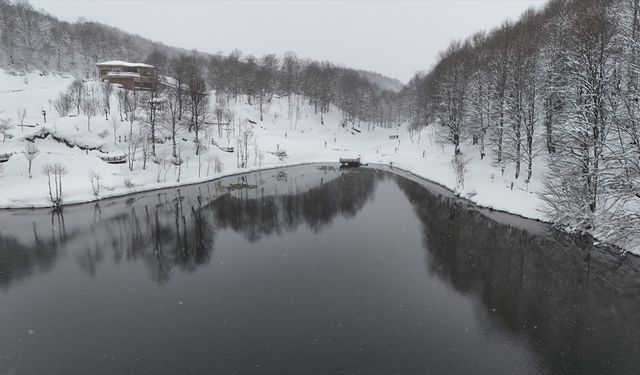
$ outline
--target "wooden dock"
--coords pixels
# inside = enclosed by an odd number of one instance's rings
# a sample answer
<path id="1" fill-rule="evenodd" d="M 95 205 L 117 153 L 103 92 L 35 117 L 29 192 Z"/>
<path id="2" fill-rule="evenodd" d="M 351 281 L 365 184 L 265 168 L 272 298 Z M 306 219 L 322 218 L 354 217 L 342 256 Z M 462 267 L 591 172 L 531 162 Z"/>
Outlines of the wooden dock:
<path id="1" fill-rule="evenodd" d="M 339 158 L 339 161 L 341 165 L 341 167 L 357 167 L 361 166 L 361 159 L 359 155 L 358 157 L 354 158 L 349 158 L 343 157 Z"/>

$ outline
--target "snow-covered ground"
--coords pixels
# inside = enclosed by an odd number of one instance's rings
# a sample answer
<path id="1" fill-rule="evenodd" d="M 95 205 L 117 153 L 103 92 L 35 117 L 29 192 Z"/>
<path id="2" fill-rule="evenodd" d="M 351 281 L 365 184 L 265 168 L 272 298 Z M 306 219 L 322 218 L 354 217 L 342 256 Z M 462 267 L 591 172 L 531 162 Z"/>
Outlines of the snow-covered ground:
<path id="1" fill-rule="evenodd" d="M 340 156 L 361 156 L 363 162 L 391 165 L 442 185 L 480 205 L 540 220 L 548 219 L 542 211 L 543 203 L 537 194 L 542 188 L 543 162 L 538 162 L 531 183 L 525 184 L 523 178 L 513 180 L 513 171 L 506 169 L 504 174 L 487 159 L 481 161 L 475 147 L 463 145 L 464 157 L 470 159 L 465 176 L 464 187 L 458 186 L 451 162 L 452 147 L 438 143 L 432 128 L 411 136 L 405 126 L 389 129 L 360 124 L 359 132 L 340 127 L 341 113 L 336 107 L 324 116 L 323 126 L 319 115 L 301 99 L 297 119 L 291 118 L 287 98 L 275 98 L 261 122 L 257 106 L 248 105 L 245 100 L 230 103 L 237 121 L 253 120 L 255 137 L 249 148 L 249 166 L 245 169 L 237 168 L 237 153 L 224 152 L 210 142 L 211 137 L 220 145 L 236 146 L 235 136 L 231 130 L 220 137 L 214 125 L 205 136 L 208 146 L 199 159 L 193 152 L 193 135 L 183 132 L 180 138 L 181 155 L 184 160 L 179 183 L 177 168 L 171 165 L 171 143 L 157 145 L 157 155 L 167 163 L 155 164 L 150 160 L 143 171 L 140 151 L 133 172 L 124 164 L 116 165 L 108 164 L 98 157 L 106 155 L 98 151 L 83 151 L 77 147 L 71 148 L 50 138 L 35 141 L 40 153 L 33 163 L 33 177 L 29 179 L 24 152 L 25 139 L 46 127 L 50 132 L 73 143 L 101 149 L 111 155 L 124 155 L 128 144 L 114 141 L 112 124 L 102 116 L 92 118 L 89 133 L 86 115 L 60 118 L 51 104 L 68 85 L 73 78 L 33 73 L 18 77 L 0 70 L 0 118 L 11 118 L 14 126 L 9 132 L 13 137 L 0 144 L 0 154 L 14 153 L 9 161 L 0 165 L 0 208 L 50 207 L 46 176 L 42 174 L 43 166 L 57 161 L 68 169 L 62 183 L 64 205 L 94 200 L 90 177 L 93 172 L 101 174 L 103 187 L 100 199 L 142 191 L 195 183 L 258 169 L 317 162 L 337 162 Z M 18 110 L 28 111 L 24 123 L 35 126 L 22 128 L 15 126 L 18 122 Z M 129 133 L 129 124 L 125 120 L 118 129 L 117 135 L 123 137 Z M 223 172 L 214 173 L 215 157 L 223 162 Z M 119 118 L 115 96 L 112 100 L 112 115 Z M 273 153 L 278 150 L 285 150 L 288 156 L 281 160 Z M 47 111 L 47 123 L 43 124 L 42 109 Z"/>

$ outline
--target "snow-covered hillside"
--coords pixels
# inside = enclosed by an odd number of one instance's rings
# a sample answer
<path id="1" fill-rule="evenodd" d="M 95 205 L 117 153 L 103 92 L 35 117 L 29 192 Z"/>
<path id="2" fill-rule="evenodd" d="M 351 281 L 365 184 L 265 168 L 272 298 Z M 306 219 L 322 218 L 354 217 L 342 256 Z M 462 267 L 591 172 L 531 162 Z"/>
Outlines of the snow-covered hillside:
<path id="1" fill-rule="evenodd" d="M 205 136 L 207 148 L 198 158 L 194 152 L 193 135 L 183 131 L 179 138 L 179 147 L 184 163 L 179 171 L 171 162 L 171 142 L 157 145 L 157 163 L 148 160 L 144 171 L 141 152 L 131 172 L 126 164 L 108 164 L 99 157 L 109 155 L 123 155 L 128 151 L 124 138 L 129 132 L 129 124 L 125 119 L 117 130 L 114 145 L 113 124 L 102 115 L 92 118 L 89 132 L 85 115 L 60 117 L 50 105 L 73 79 L 69 77 L 36 74 L 12 75 L 3 71 L 0 75 L 0 118 L 10 118 L 13 125 L 5 142 L 0 144 L 0 154 L 12 153 L 9 161 L 0 165 L 0 208 L 51 207 L 46 176 L 41 173 L 44 166 L 51 163 L 60 163 L 68 169 L 62 180 L 64 205 L 95 200 L 90 177 L 92 173 L 100 174 L 102 187 L 98 198 L 117 196 L 136 192 L 199 182 L 256 169 L 317 162 L 337 162 L 340 156 L 361 156 L 363 162 L 391 165 L 443 185 L 478 204 L 545 221 L 545 215 L 540 211 L 542 203 L 537 194 L 541 189 L 541 167 L 529 185 L 511 179 L 508 169 L 504 174 L 488 160 L 479 160 L 470 145 L 464 145 L 469 152 L 464 156 L 470 159 L 462 186 L 458 183 L 451 162 L 452 148 L 437 142 L 432 127 L 411 135 L 405 126 L 388 129 L 362 123 L 355 128 L 341 127 L 342 117 L 340 110 L 334 107 L 324 117 L 324 126 L 313 107 L 298 99 L 299 111 L 290 111 L 288 98 L 274 98 L 261 123 L 257 106 L 248 105 L 244 99 L 229 103 L 235 114 L 233 126 L 220 137 L 216 126 L 212 126 Z M 236 146 L 238 124 L 252 127 L 254 135 L 251 141 L 248 169 L 237 168 L 237 152 L 229 153 L 212 144 L 211 140 L 222 146 Z M 40 151 L 33 163 L 33 178 L 28 177 L 28 164 L 24 152 L 27 138 L 44 132 L 54 135 L 34 141 Z M 25 124 L 35 127 L 19 127 L 18 113 L 26 109 Z M 111 114 L 119 121 L 117 101 L 113 100 Z M 215 158 L 223 162 L 222 172 L 215 172 Z M 145 115 L 140 111 L 133 126 L 137 128 Z M 276 157 L 276 151 L 286 151 L 286 158 Z M 47 124 L 43 122 L 42 110 L 47 111 Z M 89 81 L 84 84 L 89 87 L 98 83 Z M 66 143 L 88 148 L 70 147 Z"/>

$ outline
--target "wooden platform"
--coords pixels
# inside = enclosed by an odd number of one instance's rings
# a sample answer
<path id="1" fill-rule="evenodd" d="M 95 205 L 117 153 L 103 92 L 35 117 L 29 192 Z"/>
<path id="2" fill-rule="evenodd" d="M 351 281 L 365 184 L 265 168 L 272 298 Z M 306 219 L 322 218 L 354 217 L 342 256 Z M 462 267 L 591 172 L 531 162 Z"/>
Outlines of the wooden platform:
<path id="1" fill-rule="evenodd" d="M 340 157 L 339 160 L 341 167 L 356 167 L 361 166 L 361 159 L 360 157 L 354 158 L 344 158 Z"/>

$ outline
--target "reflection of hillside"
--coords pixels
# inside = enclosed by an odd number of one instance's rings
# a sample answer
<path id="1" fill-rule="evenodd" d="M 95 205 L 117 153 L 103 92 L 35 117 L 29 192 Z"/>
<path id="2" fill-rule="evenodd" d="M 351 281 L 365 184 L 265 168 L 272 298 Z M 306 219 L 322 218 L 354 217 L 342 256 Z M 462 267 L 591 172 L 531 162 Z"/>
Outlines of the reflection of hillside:
<path id="1" fill-rule="evenodd" d="M 104 247 L 111 248 L 113 259 L 116 263 L 124 261 L 143 261 L 149 268 L 153 279 L 157 282 L 167 281 L 172 270 L 176 268 L 182 271 L 193 271 L 200 265 L 207 263 L 214 245 L 215 231 L 212 224 L 213 220 L 202 207 L 200 197 L 192 201 L 180 196 L 178 191 L 175 199 L 154 205 L 131 205 L 125 209 L 125 213 L 99 223 L 101 231 L 97 236 L 101 241 L 96 241 L 94 252 L 88 251 L 86 264 L 91 262 L 87 259 L 101 259 L 93 253 L 104 253 Z"/>
<path id="2" fill-rule="evenodd" d="M 118 212 L 105 218 L 101 218 L 100 209 L 96 207 L 96 220 L 88 226 L 76 220 L 74 225 L 64 224 L 64 213 L 59 213 L 53 216 L 46 234 L 43 230 L 46 222 L 38 218 L 38 225 L 34 223 L 31 237 L 21 231 L 19 241 L 7 233 L 0 233 L 0 286 L 10 286 L 12 282 L 32 275 L 34 271 L 52 268 L 61 250 L 68 254 L 73 254 L 80 268 L 92 276 L 97 273 L 100 263 L 110 257 L 114 263 L 140 261 L 147 265 L 154 281 L 163 282 L 168 280 L 171 271 L 175 268 L 184 271 L 194 271 L 199 265 L 207 263 L 213 248 L 214 236 L 213 217 L 206 216 L 211 213 L 202 208 L 200 196 L 192 201 L 180 196 L 177 190 L 176 198 L 159 204 L 124 205 Z M 85 205 L 84 210 L 93 211 L 93 207 Z M 39 215 L 50 215 L 42 210 Z"/>
<path id="3" fill-rule="evenodd" d="M 213 201 L 206 209 L 213 210 L 217 225 L 224 228 L 230 228 L 237 232 L 242 233 L 249 241 L 257 241 L 264 235 L 278 234 L 284 231 L 295 231 L 301 224 L 306 224 L 316 232 L 330 224 L 336 216 L 341 215 L 348 217 L 354 216 L 365 204 L 372 197 L 376 187 L 376 182 L 384 175 L 373 170 L 367 169 L 354 172 L 344 172 L 338 178 L 299 193 L 290 190 L 287 194 L 263 196 L 247 190 L 237 191 L 223 196 Z"/>
<path id="4" fill-rule="evenodd" d="M 73 237 L 66 234 L 63 218 L 60 214 L 55 213 L 51 213 L 51 224 L 49 233 L 45 233 L 39 232 L 38 228 L 34 225 L 30 228 L 25 228 L 32 231 L 33 242 L 28 246 L 23 244 L 10 235 L 5 235 L 0 230 L 0 288 L 9 288 L 13 282 L 29 277 L 36 272 L 45 272 L 52 268 L 58 257 L 59 249 L 65 245 Z"/>
<path id="5" fill-rule="evenodd" d="M 480 303 L 479 314 L 486 322 L 517 336 L 523 336 L 548 359 L 555 373 L 607 373 L 615 363 L 625 367 L 617 367 L 618 373 L 636 373 L 640 365 L 638 350 L 640 342 L 640 281 L 637 276 L 640 263 L 636 258 L 623 258 L 604 253 L 584 243 L 578 246 L 570 242 L 572 237 L 553 232 L 547 237 L 538 236 L 494 222 L 475 210 L 467 209 L 459 201 L 437 197 L 417 184 L 398 177 L 396 181 L 412 203 L 423 225 L 425 249 L 430 271 L 442 278 L 460 292 L 476 296 Z M 607 364 L 602 358 L 610 360 L 607 368 L 600 367 Z"/>
<path id="6" fill-rule="evenodd" d="M 160 283 L 168 281 L 173 270 L 192 272 L 209 260 L 214 247 L 216 228 L 228 228 L 240 233 L 250 241 L 256 241 L 264 236 L 294 230 L 304 223 L 318 232 L 338 215 L 354 216 L 372 196 L 377 181 L 383 174 L 370 170 L 363 170 L 355 173 L 323 172 L 312 167 L 291 175 L 282 172 L 264 177 L 254 173 L 247 177 L 257 188 L 228 191 L 225 187 L 238 177 L 185 189 L 175 189 L 153 194 L 143 194 L 103 203 L 103 207 L 87 205 L 66 210 L 48 219 L 51 214 L 45 211 L 19 216 L 20 222 L 33 225 L 32 233 L 25 232 L 25 228 L 13 226 L 16 236 L 0 232 L 0 287 L 10 285 L 12 281 L 29 277 L 35 270 L 48 269 L 54 265 L 60 249 L 73 256 L 80 268 L 90 275 L 97 275 L 101 263 L 107 260 L 115 262 L 143 262 L 147 267 L 153 280 Z"/>

